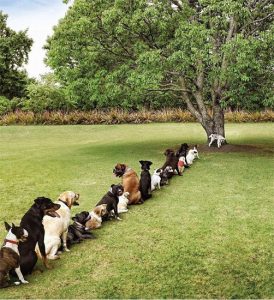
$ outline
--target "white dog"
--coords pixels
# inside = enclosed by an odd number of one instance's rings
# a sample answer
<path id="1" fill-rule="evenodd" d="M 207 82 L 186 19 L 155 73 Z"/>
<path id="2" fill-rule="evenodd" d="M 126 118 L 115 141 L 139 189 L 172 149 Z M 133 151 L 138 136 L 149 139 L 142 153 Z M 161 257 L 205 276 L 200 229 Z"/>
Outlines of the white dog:
<path id="1" fill-rule="evenodd" d="M 191 165 L 193 163 L 194 159 L 199 158 L 197 147 L 197 145 L 195 145 L 194 148 L 189 150 L 187 155 L 186 158 L 188 164 Z"/>
<path id="2" fill-rule="evenodd" d="M 225 138 L 222 136 L 218 134 L 212 134 L 208 137 L 211 139 L 209 143 L 209 147 L 210 147 L 212 143 L 216 140 L 217 140 L 217 144 L 218 148 L 220 148 L 222 143 L 225 141 Z"/>
<path id="3" fill-rule="evenodd" d="M 163 170 L 161 169 L 156 169 L 151 177 L 151 191 L 155 190 L 158 186 L 158 189 L 160 189 L 161 177 L 162 172 L 163 174 Z"/>
<path id="4" fill-rule="evenodd" d="M 45 245 L 45 249 L 48 259 L 58 259 L 59 257 L 57 253 L 58 249 L 61 245 L 61 239 L 62 237 L 63 246 L 65 251 L 70 251 L 67 247 L 67 241 L 68 227 L 70 222 L 71 216 L 71 206 L 80 204 L 76 201 L 79 199 L 79 194 L 71 191 L 66 191 L 59 196 L 56 202 L 62 206 L 56 211 L 60 216 L 60 218 L 53 218 L 49 216 L 44 216 L 43 221 L 45 232 L 44 241 Z"/>
<path id="5" fill-rule="evenodd" d="M 118 209 L 118 213 L 123 213 L 128 212 L 127 206 L 129 201 L 128 196 L 129 196 L 129 192 L 124 192 L 120 197 L 119 195 Z"/>

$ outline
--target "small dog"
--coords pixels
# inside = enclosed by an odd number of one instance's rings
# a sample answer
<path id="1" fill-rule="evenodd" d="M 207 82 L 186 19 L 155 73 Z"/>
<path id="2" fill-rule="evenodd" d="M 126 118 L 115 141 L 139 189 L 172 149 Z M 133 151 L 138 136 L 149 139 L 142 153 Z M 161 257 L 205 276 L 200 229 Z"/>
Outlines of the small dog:
<path id="1" fill-rule="evenodd" d="M 129 212 L 128 211 L 127 206 L 129 201 L 128 196 L 129 196 L 129 192 L 124 192 L 123 195 L 119 196 L 118 209 L 118 214 L 121 213 Z"/>
<path id="2" fill-rule="evenodd" d="M 43 219 L 43 223 L 45 230 L 45 234 L 44 241 L 48 260 L 49 259 L 54 260 L 60 258 L 57 252 L 61 244 L 61 240 L 62 238 L 63 249 L 66 251 L 70 251 L 67 247 L 67 239 L 68 229 L 71 217 L 71 207 L 79 204 L 78 202 L 80 195 L 74 192 L 70 191 L 66 191 L 59 195 L 58 200 L 55 202 L 60 205 L 60 210 L 59 208 L 57 212 L 61 218 L 53 218 L 46 216 Z"/>
<path id="3" fill-rule="evenodd" d="M 90 212 L 89 213 L 90 218 L 85 224 L 86 230 L 96 229 L 100 227 L 101 227 L 102 221 L 102 216 L 106 214 L 107 212 L 107 204 L 103 204 L 98 206 L 97 206 Z"/>
<path id="4" fill-rule="evenodd" d="M 168 165 L 169 166 L 175 171 L 176 169 L 178 175 L 179 173 L 178 167 L 178 163 L 179 157 L 174 153 L 176 152 L 172 149 L 166 149 L 166 152 L 165 150 L 164 154 L 166 157 L 166 161 L 164 165 L 163 164 L 162 168 L 164 171 Z M 171 177 L 175 174 L 174 171 Z M 168 174 L 171 175 L 171 173 Z"/>
<path id="5" fill-rule="evenodd" d="M 187 159 L 187 154 L 189 147 L 190 146 L 186 143 L 183 143 L 177 151 L 176 154 L 177 157 L 181 157 L 183 156 L 185 157 L 186 165 L 185 163 L 185 168 L 189 168 L 188 162 Z"/>
<path id="6" fill-rule="evenodd" d="M 114 185 L 116 184 L 112 184 L 109 191 L 103 197 L 97 204 L 96 206 L 98 206 L 102 204 L 107 204 L 106 209 L 106 214 L 102 216 L 102 220 L 104 221 L 109 220 L 109 219 L 111 215 L 111 211 L 114 210 L 114 217 L 119 220 L 121 220 L 119 217 L 118 211 L 118 207 L 119 197 L 120 196 L 123 194 L 124 190 L 123 186 L 120 184 Z"/>
<path id="7" fill-rule="evenodd" d="M 142 160 L 138 162 L 141 164 L 142 173 L 141 171 L 140 182 L 140 188 L 142 200 L 144 201 L 150 198 L 151 198 L 152 194 L 151 193 L 151 176 L 149 172 L 150 168 L 150 167 L 152 164 L 152 162 L 150 161 L 144 161 Z"/>
<path id="8" fill-rule="evenodd" d="M 218 148 L 220 148 L 222 143 L 225 142 L 226 139 L 222 136 L 218 134 L 212 134 L 208 137 L 210 138 L 209 147 L 210 147 L 212 143 L 216 140 L 217 140 L 217 144 Z"/>
<path id="9" fill-rule="evenodd" d="M 78 213 L 71 219 L 74 221 L 73 224 L 69 225 L 68 229 L 67 242 L 68 247 L 73 244 L 78 243 L 79 243 L 85 239 L 93 239 L 95 238 L 93 234 L 88 230 L 87 229 L 85 225 L 87 221 L 91 219 L 90 213 L 86 211 L 82 211 L 84 212 Z"/>
<path id="10" fill-rule="evenodd" d="M 139 179 L 136 172 L 125 164 L 118 163 L 113 170 L 113 173 L 118 177 L 122 177 L 122 183 L 125 192 L 129 192 L 129 198 L 128 196 L 129 201 L 128 205 L 136 204 L 140 204 L 144 202 L 141 199 L 141 193 L 139 189 Z"/>
<path id="11" fill-rule="evenodd" d="M 160 189 L 161 181 L 161 175 L 163 172 L 163 170 L 161 169 L 156 169 L 151 177 L 151 191 L 155 190 L 158 186 L 158 189 Z"/>
<path id="12" fill-rule="evenodd" d="M 186 158 L 189 165 L 191 165 L 193 163 L 194 159 L 199 158 L 197 147 L 197 145 L 195 145 L 194 148 L 189 150 L 187 155 Z"/>
<path id="13" fill-rule="evenodd" d="M 28 232 L 23 228 L 19 226 L 15 226 L 12 222 L 12 227 L 5 221 L 5 227 L 8 232 L 3 245 L 0 251 L 0 288 L 4 288 L 9 286 L 10 284 L 8 281 L 9 275 L 9 271 L 14 269 L 20 281 L 21 282 L 15 282 L 16 286 L 21 283 L 27 284 L 29 282 L 24 279 L 21 271 L 19 261 L 20 263 L 20 256 L 18 248 L 19 241 L 21 242 L 25 242 L 28 236 Z"/>
<path id="14" fill-rule="evenodd" d="M 182 175 L 185 168 L 186 162 L 186 160 L 184 156 L 181 156 L 179 159 L 178 164 L 178 168 L 181 175 Z"/>
<path id="15" fill-rule="evenodd" d="M 161 178 L 160 186 L 161 184 L 161 186 L 166 185 L 168 185 L 169 181 L 170 178 L 174 175 L 174 171 L 172 167 L 171 166 L 167 166 L 163 171 L 160 176 Z"/>

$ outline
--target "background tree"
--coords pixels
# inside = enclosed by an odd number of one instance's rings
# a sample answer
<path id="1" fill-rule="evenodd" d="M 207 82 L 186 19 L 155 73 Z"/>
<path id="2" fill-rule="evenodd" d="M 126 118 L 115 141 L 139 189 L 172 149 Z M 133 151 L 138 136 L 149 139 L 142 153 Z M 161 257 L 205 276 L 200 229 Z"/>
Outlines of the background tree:
<path id="1" fill-rule="evenodd" d="M 77 101 L 91 104 L 132 106 L 137 107 L 154 101 L 168 106 L 170 100 L 174 98 L 179 105 L 186 105 L 191 114 L 201 123 L 208 137 L 212 132 L 225 136 L 223 109 L 228 105 L 236 106 L 240 103 L 250 108 L 264 104 L 273 105 L 273 46 L 274 38 L 273 13 L 274 9 L 272 0 L 160 0 L 129 0 L 101 1 L 75 0 L 64 19 L 55 28 L 54 33 L 47 43 L 47 62 L 54 70 L 57 76 L 66 87 L 68 94 Z"/>
<path id="2" fill-rule="evenodd" d="M 28 77 L 24 69 L 22 68 L 23 64 L 27 62 L 29 53 L 33 42 L 27 35 L 27 31 L 21 31 L 17 32 L 11 29 L 7 25 L 7 15 L 0 11 L 0 96 L 4 96 L 10 99 L 14 97 L 23 97 L 25 94 L 25 88 L 28 81 Z"/>

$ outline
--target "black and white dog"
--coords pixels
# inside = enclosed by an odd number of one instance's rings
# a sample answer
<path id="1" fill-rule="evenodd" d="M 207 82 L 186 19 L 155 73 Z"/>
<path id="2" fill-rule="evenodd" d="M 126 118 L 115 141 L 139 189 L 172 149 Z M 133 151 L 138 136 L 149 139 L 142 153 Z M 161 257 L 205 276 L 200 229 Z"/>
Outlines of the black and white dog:
<path id="1" fill-rule="evenodd" d="M 151 193 L 151 176 L 149 171 L 152 164 L 152 162 L 150 161 L 146 161 L 140 160 L 139 162 L 141 165 L 142 173 L 141 171 L 140 182 L 140 187 L 139 187 L 141 194 L 142 200 L 144 201 L 150 198 L 151 198 L 152 194 Z"/>
<path id="2" fill-rule="evenodd" d="M 19 241 L 24 243 L 28 237 L 28 232 L 23 228 L 19 226 L 15 226 L 12 222 L 12 226 L 5 222 L 5 227 L 8 232 L 0 251 L 0 288 L 8 287 L 10 284 L 8 281 L 9 276 L 9 272 L 14 269 L 20 281 L 14 283 L 19 286 L 20 282 L 24 284 L 29 283 L 24 278 L 20 268 L 20 256 L 18 248 Z"/>
<path id="3" fill-rule="evenodd" d="M 114 217 L 119 220 L 121 220 L 119 217 L 118 213 L 118 209 L 119 197 L 120 196 L 123 194 L 124 190 L 123 186 L 120 184 L 114 185 L 116 184 L 112 184 L 110 188 L 110 189 L 97 204 L 96 206 L 103 205 L 101 204 L 106 204 L 106 213 L 102 218 L 103 221 L 109 220 L 112 214 L 112 210 L 114 210 Z"/>

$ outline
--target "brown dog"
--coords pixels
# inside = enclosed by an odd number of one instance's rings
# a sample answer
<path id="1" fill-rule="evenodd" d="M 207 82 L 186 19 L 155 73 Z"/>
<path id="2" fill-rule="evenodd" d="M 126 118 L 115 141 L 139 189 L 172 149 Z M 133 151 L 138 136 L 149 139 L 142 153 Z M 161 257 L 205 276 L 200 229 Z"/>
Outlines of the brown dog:
<path id="1" fill-rule="evenodd" d="M 124 188 L 124 192 L 129 192 L 129 198 L 128 196 L 129 201 L 128 203 L 129 205 L 143 203 L 141 199 L 141 193 L 139 189 L 139 179 L 136 172 L 130 168 L 125 164 L 118 163 L 113 170 L 113 173 L 118 177 L 122 177 L 122 184 Z"/>
<path id="2" fill-rule="evenodd" d="M 103 204 L 98 206 L 97 206 L 89 213 L 90 217 L 90 218 L 85 224 L 86 230 L 96 229 L 100 227 L 101 227 L 102 221 L 102 216 L 104 216 L 107 212 L 107 208 L 106 210 L 107 204 Z"/>

